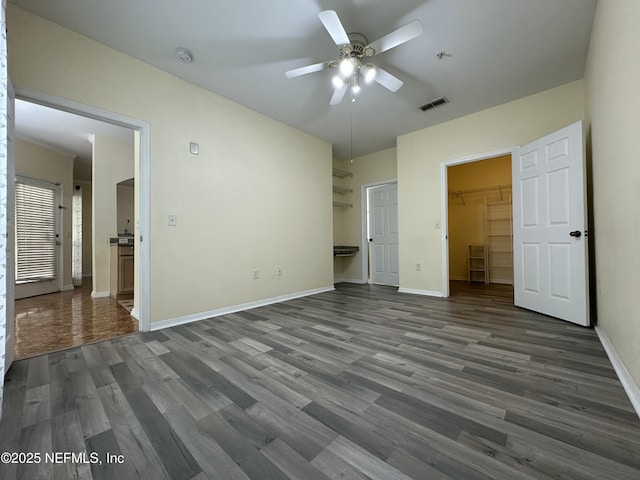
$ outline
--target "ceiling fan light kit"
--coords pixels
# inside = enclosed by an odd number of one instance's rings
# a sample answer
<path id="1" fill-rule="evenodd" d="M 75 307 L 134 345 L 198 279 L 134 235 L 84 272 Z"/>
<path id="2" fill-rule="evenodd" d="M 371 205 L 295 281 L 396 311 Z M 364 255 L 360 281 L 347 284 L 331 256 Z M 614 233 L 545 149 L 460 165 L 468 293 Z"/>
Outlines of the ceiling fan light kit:
<path id="1" fill-rule="evenodd" d="M 359 75 L 355 74 L 351 77 L 351 89 L 354 94 L 356 94 L 360 92 L 361 88 L 359 79 Z"/>
<path id="2" fill-rule="evenodd" d="M 354 74 L 356 67 L 356 59 L 351 57 L 350 58 L 346 58 L 341 61 L 339 67 L 340 72 L 343 76 L 348 77 Z"/>
<path id="3" fill-rule="evenodd" d="M 370 64 L 365 64 L 360 68 L 360 72 L 363 76 L 365 80 L 366 83 L 370 83 L 374 81 L 376 74 L 376 70 L 374 65 Z"/>
<path id="4" fill-rule="evenodd" d="M 330 101 L 330 105 L 340 104 L 348 87 L 354 95 L 361 91 L 360 74 L 367 84 L 375 81 L 392 92 L 396 92 L 403 84 L 401 80 L 383 69 L 370 63 L 363 64 L 362 59 L 366 57 L 371 57 L 400 45 L 422 34 L 423 30 L 421 22 L 417 19 L 370 43 L 365 36 L 359 33 L 351 33 L 347 34 L 336 12 L 331 9 L 318 13 L 320 20 L 338 48 L 338 61 L 333 60 L 298 68 L 285 72 L 286 78 L 292 78 L 327 69 L 337 68 L 339 73 L 332 78 L 334 92 Z"/>

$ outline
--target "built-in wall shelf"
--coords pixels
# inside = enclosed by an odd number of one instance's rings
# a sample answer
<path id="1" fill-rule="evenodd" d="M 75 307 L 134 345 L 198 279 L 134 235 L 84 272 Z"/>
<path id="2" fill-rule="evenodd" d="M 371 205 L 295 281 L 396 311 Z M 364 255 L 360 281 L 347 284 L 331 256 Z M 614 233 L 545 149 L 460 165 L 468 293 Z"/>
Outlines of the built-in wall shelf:
<path id="1" fill-rule="evenodd" d="M 353 193 L 353 189 L 349 187 L 341 185 L 334 184 L 333 185 L 333 193 L 340 195 L 351 194 Z M 340 178 L 344 178 L 349 177 L 353 178 L 353 173 L 348 171 L 337 168 L 333 168 L 332 171 L 333 177 Z M 352 208 L 354 204 L 340 201 L 333 200 L 333 206 L 339 208 Z"/>
<path id="2" fill-rule="evenodd" d="M 338 185 L 333 185 L 333 192 L 335 193 L 342 194 L 353 193 L 353 189 L 345 187 Z"/>
<path id="3" fill-rule="evenodd" d="M 333 168 L 333 176 L 339 178 L 343 178 L 349 176 L 349 177 L 353 177 L 353 173 L 348 171 L 336 168 Z"/>
<path id="4" fill-rule="evenodd" d="M 334 246 L 334 257 L 351 257 L 355 255 L 359 250 L 359 246 Z"/>

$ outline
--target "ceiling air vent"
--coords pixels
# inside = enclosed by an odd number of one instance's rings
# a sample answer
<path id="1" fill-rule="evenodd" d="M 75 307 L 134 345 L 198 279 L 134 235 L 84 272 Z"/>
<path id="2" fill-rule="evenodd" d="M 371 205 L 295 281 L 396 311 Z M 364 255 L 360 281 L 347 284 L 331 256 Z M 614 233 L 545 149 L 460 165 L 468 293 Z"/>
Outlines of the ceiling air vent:
<path id="1" fill-rule="evenodd" d="M 434 99 L 427 103 L 419 107 L 422 111 L 426 111 L 442 105 L 448 103 L 449 103 L 449 101 L 446 97 L 442 96 Z"/>

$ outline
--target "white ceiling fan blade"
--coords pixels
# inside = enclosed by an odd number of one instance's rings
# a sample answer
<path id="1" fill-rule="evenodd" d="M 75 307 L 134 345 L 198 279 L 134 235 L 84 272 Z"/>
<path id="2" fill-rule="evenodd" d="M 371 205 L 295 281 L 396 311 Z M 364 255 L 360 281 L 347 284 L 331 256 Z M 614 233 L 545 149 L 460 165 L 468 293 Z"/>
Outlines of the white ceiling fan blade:
<path id="1" fill-rule="evenodd" d="M 408 41 L 421 35 L 424 31 L 420 20 L 416 19 L 411 22 L 384 36 L 366 46 L 364 50 L 366 56 L 372 56 L 388 50 Z"/>
<path id="2" fill-rule="evenodd" d="M 335 89 L 330 101 L 330 105 L 333 105 L 331 106 L 337 105 L 341 103 L 348 88 L 348 84 L 345 83 L 344 85 Z"/>
<path id="3" fill-rule="evenodd" d="M 285 76 L 288 78 L 292 78 L 324 70 L 329 68 L 329 62 L 323 62 L 321 63 L 315 64 L 302 67 L 290 70 L 285 72 Z"/>
<path id="4" fill-rule="evenodd" d="M 402 81 L 393 75 L 382 69 L 376 66 L 377 73 L 376 71 L 375 81 L 386 88 L 392 92 L 398 91 L 403 85 L 403 81 Z"/>
<path id="5" fill-rule="evenodd" d="M 332 10 L 327 10 L 319 13 L 318 15 L 321 21 L 332 38 L 336 45 L 341 45 L 350 44 L 350 41 L 346 32 L 336 12 Z"/>

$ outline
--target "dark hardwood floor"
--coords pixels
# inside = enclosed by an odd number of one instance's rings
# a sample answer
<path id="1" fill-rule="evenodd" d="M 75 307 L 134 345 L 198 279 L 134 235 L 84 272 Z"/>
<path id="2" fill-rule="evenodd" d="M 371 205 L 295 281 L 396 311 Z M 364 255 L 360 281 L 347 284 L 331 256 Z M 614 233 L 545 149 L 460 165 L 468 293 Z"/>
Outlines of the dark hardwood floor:
<path id="1" fill-rule="evenodd" d="M 15 362 L 7 375 L 0 433 L 0 452 L 40 453 L 42 461 L 28 464 L 0 463 L 0 478 L 187 479 L 439 479 L 640 479 L 640 423 L 593 331 L 514 307 L 506 290 L 457 285 L 448 300 L 395 293 L 395 288 L 340 284 L 335 291 L 150 333 L 132 335 Z M 44 454 L 55 452 L 87 452 L 89 462 L 48 462 Z M 124 463 L 106 463 L 106 453 L 123 456 Z M 103 463 L 91 464 L 92 454 Z"/>

